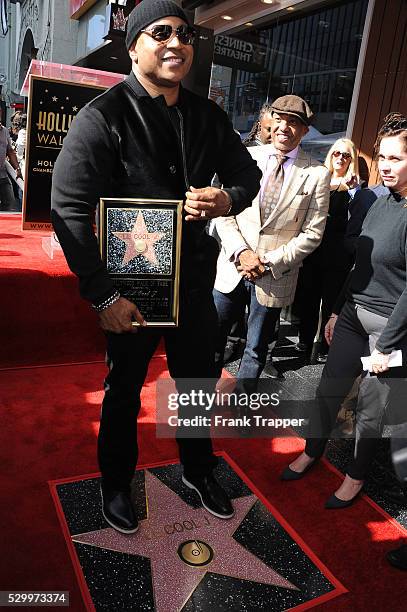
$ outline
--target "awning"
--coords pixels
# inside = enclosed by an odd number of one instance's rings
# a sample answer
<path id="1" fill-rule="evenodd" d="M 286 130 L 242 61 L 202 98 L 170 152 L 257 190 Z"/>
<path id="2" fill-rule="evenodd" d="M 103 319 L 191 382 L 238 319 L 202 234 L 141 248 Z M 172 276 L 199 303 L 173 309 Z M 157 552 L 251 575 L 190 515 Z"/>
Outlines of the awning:
<path id="1" fill-rule="evenodd" d="M 117 39 L 107 40 L 101 45 L 92 50 L 90 53 L 77 60 L 74 65 L 94 69 L 123 74 L 129 74 L 131 70 L 131 61 L 126 48 L 123 38 L 119 37 Z"/>

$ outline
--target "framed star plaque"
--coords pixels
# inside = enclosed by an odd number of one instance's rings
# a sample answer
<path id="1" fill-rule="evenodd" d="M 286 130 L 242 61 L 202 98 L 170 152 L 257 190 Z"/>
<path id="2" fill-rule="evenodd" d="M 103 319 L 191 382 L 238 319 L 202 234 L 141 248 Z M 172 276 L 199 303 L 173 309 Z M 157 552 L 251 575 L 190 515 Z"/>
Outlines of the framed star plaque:
<path id="1" fill-rule="evenodd" d="M 163 327 L 178 326 L 180 264 L 182 217 L 182 201 L 170 200 L 114 198 L 101 198 L 98 213 L 98 237 L 102 259 L 105 264 L 109 274 L 120 294 L 135 303 L 147 322 L 147 326 Z"/>

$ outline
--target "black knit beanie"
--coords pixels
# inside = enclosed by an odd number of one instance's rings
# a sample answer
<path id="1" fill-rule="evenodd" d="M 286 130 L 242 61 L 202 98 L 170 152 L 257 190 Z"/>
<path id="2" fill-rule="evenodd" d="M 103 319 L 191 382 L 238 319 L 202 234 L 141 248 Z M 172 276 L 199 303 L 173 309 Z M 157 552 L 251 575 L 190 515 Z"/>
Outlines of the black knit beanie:
<path id="1" fill-rule="evenodd" d="M 129 16 L 127 25 L 126 42 L 127 49 L 129 49 L 140 31 L 150 24 L 164 17 L 171 16 L 176 16 L 189 23 L 187 16 L 181 7 L 171 0 L 142 0 L 132 11 Z"/>

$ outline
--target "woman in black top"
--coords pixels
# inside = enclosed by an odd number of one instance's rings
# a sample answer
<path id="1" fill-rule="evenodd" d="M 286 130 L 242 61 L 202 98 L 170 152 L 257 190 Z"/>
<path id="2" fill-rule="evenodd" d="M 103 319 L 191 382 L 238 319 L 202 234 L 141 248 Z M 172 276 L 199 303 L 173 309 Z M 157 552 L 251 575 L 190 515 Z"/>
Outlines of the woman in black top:
<path id="1" fill-rule="evenodd" d="M 379 198 L 372 206 L 365 219 L 357 245 L 355 266 L 350 276 L 346 302 L 338 315 L 332 314 L 324 332 L 330 347 L 327 360 L 317 392 L 318 406 L 311 415 L 305 450 L 282 474 L 283 480 L 295 480 L 301 477 L 322 455 L 341 404 L 355 379 L 362 371 L 361 356 L 371 356 L 371 373 L 364 372 L 360 387 L 356 417 L 356 444 L 354 456 L 347 468 L 345 478 L 338 490 L 327 500 L 326 507 L 332 509 L 345 508 L 351 504 L 361 489 L 382 432 L 385 413 L 390 404 L 392 420 L 399 407 L 402 421 L 407 421 L 406 403 L 407 391 L 407 277 L 406 273 L 407 251 L 407 117 L 394 113 L 387 117 L 379 135 L 378 167 L 384 184 L 390 189 L 390 194 Z M 389 369 L 390 353 L 400 348 L 403 356 L 403 366 Z"/>
<path id="2" fill-rule="evenodd" d="M 325 165 L 331 172 L 330 198 L 328 215 L 324 234 L 320 245 L 304 261 L 300 271 L 296 297 L 297 308 L 300 321 L 299 328 L 299 341 L 296 348 L 311 355 L 314 339 L 318 329 L 320 309 L 321 307 L 321 329 L 324 329 L 337 298 L 353 263 L 351 254 L 347 252 L 344 245 L 350 204 L 359 184 L 359 177 L 357 153 L 354 143 L 350 139 L 341 138 L 334 143 L 327 155 Z M 328 346 L 322 338 L 317 357 L 317 361 L 325 361 Z"/>

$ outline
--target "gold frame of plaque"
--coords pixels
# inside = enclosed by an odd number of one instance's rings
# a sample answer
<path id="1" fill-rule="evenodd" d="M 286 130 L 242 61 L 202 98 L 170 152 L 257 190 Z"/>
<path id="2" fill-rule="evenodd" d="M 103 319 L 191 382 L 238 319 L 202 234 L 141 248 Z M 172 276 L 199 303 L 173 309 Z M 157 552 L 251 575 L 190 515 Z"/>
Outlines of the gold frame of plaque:
<path id="1" fill-rule="evenodd" d="M 180 268 L 183 200 L 175 200 L 139 198 L 101 198 L 98 208 L 98 237 L 101 257 L 116 287 L 124 297 L 135 303 L 150 327 L 174 327 L 178 326 Z M 138 322 L 133 322 L 133 326 L 138 326 Z"/>

